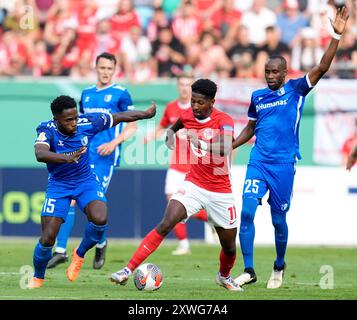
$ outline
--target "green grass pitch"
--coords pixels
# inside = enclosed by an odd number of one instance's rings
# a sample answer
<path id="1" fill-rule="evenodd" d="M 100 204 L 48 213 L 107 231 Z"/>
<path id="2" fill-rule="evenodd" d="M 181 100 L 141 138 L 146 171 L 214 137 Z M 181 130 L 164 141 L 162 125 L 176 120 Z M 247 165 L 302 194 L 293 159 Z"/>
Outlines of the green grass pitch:
<path id="1" fill-rule="evenodd" d="M 134 251 L 139 242 L 119 241 L 109 240 L 106 265 L 100 270 L 92 270 L 93 249 L 88 253 L 80 275 L 76 281 L 72 283 L 66 279 L 65 271 L 68 264 L 63 264 L 54 269 L 47 270 L 45 283 L 42 288 L 34 290 L 20 289 L 27 279 L 26 268 L 20 271 L 21 267 L 27 265 L 32 266 L 32 255 L 37 239 L 31 238 L 23 240 L 19 239 L 0 239 L 0 300 L 20 300 L 24 299 L 47 300 L 73 299 L 78 300 L 98 299 L 110 300 L 114 299 L 127 300 L 157 299 L 170 300 L 317 300 L 334 299 L 353 300 L 357 299 L 357 259 L 356 248 L 315 247 L 288 247 L 287 256 L 287 268 L 283 285 L 280 289 L 272 290 L 266 289 L 266 282 L 270 275 L 275 254 L 273 247 L 256 247 L 255 252 L 255 267 L 258 278 L 258 283 L 245 287 L 245 292 L 230 292 L 216 285 L 214 279 L 219 266 L 218 258 L 220 249 L 218 245 L 209 245 L 197 242 L 192 244 L 192 254 L 185 256 L 172 256 L 171 251 L 176 247 L 176 242 L 167 241 L 153 254 L 145 261 L 157 264 L 163 272 L 164 282 L 161 288 L 154 292 L 143 292 L 136 290 L 131 277 L 126 286 L 119 286 L 112 283 L 108 280 L 108 276 L 113 272 L 123 267 Z M 237 261 L 232 271 L 233 277 L 242 271 L 242 257 L 238 247 Z M 79 240 L 72 240 L 68 246 L 71 251 Z M 329 287 L 325 289 L 321 288 L 321 284 Z"/>

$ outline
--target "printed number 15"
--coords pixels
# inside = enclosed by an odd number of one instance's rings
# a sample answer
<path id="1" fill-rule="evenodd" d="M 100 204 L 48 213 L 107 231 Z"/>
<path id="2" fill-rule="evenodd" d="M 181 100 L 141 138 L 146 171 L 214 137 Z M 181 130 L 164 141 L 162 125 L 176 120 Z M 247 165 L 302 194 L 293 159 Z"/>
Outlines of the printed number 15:
<path id="1" fill-rule="evenodd" d="M 47 198 L 46 197 L 44 204 L 45 211 L 44 209 L 44 211 L 48 213 L 53 213 L 55 208 L 55 204 L 53 204 L 57 201 L 55 199 Z"/>
<path id="2" fill-rule="evenodd" d="M 251 193 L 251 192 L 256 194 L 258 193 L 259 185 L 259 180 L 253 179 L 254 180 L 248 179 L 245 182 L 245 193 Z"/>

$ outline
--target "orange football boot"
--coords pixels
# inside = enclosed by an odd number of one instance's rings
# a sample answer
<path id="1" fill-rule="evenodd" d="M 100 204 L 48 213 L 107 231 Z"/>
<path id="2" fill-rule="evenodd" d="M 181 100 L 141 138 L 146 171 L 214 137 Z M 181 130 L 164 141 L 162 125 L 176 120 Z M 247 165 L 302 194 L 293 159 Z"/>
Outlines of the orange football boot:
<path id="1" fill-rule="evenodd" d="M 37 277 L 32 277 L 28 284 L 26 288 L 29 289 L 34 289 L 42 287 L 44 280 L 45 279 L 35 278 Z"/>
<path id="2" fill-rule="evenodd" d="M 67 269 L 66 273 L 67 277 L 70 281 L 75 281 L 77 278 L 80 272 L 82 265 L 84 261 L 84 258 L 79 257 L 76 252 L 77 250 L 77 248 L 73 250 L 72 256 L 72 260 L 70 265 Z"/>

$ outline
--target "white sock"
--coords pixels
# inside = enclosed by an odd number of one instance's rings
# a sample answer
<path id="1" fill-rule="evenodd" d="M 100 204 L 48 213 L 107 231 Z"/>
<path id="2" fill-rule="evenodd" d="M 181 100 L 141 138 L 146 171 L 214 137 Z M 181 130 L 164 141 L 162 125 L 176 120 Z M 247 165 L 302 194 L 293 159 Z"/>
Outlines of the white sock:
<path id="1" fill-rule="evenodd" d="M 106 244 L 106 239 L 104 242 L 96 244 L 96 247 L 99 248 L 103 248 Z"/>
<path id="2" fill-rule="evenodd" d="M 65 248 L 57 247 L 56 246 L 55 252 L 61 254 L 66 253 L 66 249 Z"/>
<path id="3" fill-rule="evenodd" d="M 179 245 L 180 248 L 185 249 L 189 249 L 190 245 L 189 246 L 189 241 L 186 237 L 186 239 L 180 240 Z"/>

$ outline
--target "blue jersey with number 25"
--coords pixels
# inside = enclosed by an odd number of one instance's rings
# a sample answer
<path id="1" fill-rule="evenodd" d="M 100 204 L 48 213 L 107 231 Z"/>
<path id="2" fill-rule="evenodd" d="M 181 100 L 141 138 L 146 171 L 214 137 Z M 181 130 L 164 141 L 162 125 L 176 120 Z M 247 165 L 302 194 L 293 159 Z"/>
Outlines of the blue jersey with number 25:
<path id="1" fill-rule="evenodd" d="M 274 91 L 268 88 L 266 88 L 254 91 L 251 98 L 251 103 L 248 112 L 248 116 L 250 120 L 256 121 L 255 132 L 256 140 L 250 155 L 250 160 L 254 160 L 273 163 L 290 163 L 302 158 L 299 149 L 299 126 L 305 100 L 305 96 L 309 93 L 312 88 L 307 74 L 306 76 L 298 79 L 290 80 L 282 87 L 278 90 Z"/>

